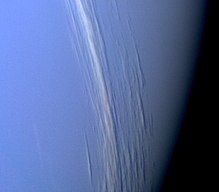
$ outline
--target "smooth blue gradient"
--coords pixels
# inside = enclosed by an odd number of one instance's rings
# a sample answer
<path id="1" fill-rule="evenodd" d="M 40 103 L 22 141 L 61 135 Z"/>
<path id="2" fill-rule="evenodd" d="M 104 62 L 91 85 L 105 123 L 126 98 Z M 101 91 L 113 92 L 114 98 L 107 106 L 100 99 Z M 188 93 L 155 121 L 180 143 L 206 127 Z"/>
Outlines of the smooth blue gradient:
<path id="1" fill-rule="evenodd" d="M 80 67 L 73 57 L 71 46 L 69 39 L 65 14 L 62 1 L 26 1 L 0 1 L 0 8 L 0 93 L 0 191 L 14 191 L 18 192 L 45 191 L 89 191 L 87 183 L 87 168 L 85 165 L 85 158 L 84 143 L 82 142 L 82 127 L 87 125 L 84 117 L 86 113 L 85 97 L 81 83 L 81 78 Z"/>

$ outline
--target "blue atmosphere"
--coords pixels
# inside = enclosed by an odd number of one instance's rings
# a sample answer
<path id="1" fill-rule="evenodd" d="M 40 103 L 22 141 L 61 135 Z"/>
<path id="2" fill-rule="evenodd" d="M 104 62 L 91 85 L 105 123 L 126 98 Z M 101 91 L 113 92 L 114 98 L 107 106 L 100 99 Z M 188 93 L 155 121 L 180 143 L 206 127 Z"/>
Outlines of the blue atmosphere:
<path id="1" fill-rule="evenodd" d="M 178 125 L 182 116 L 195 65 L 194 63 L 202 29 L 202 21 L 204 16 L 205 0 L 169 0 L 165 1 L 139 0 L 134 1 L 130 0 L 42 0 L 17 0 L 5 1 L 1 0 L 0 5 L 0 192 L 121 192 L 159 191 L 159 184 L 162 179 L 167 162 L 179 130 Z"/>

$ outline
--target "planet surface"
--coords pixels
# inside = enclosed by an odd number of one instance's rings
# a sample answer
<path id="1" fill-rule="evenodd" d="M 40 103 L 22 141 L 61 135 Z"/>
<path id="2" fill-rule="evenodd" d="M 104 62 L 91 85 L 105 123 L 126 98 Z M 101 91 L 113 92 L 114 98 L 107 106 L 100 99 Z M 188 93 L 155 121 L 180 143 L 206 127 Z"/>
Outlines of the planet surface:
<path id="1" fill-rule="evenodd" d="M 162 1 L 138 0 L 134 1 L 128 0 L 59 0 L 49 1 L 25 0 L 21 1 L 0 1 L 0 145 L 0 192 L 91 192 L 143 192 L 158 191 L 173 147 L 177 137 L 195 66 L 195 60 L 202 30 L 205 5 L 205 0 L 172 0 Z"/>

